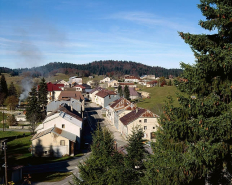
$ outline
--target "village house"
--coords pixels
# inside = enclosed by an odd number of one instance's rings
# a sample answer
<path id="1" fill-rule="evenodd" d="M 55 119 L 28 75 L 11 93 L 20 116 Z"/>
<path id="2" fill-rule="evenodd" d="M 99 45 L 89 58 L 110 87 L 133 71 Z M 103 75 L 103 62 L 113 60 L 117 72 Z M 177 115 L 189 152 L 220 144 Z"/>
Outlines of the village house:
<path id="1" fill-rule="evenodd" d="M 117 130 L 120 130 L 118 122 L 120 117 L 119 116 L 122 112 L 127 111 L 127 113 L 131 112 L 129 111 L 135 109 L 135 105 L 128 100 L 122 97 L 123 98 L 118 99 L 113 102 L 108 106 L 105 108 L 107 109 L 106 113 L 106 117 L 110 122 L 111 124 L 115 126 Z"/>
<path id="2" fill-rule="evenodd" d="M 147 79 L 156 79 L 155 76 L 156 75 L 147 75 Z"/>
<path id="3" fill-rule="evenodd" d="M 95 101 L 95 97 L 97 93 L 103 89 L 104 88 L 98 87 L 97 87 L 93 89 L 89 92 L 89 101 L 90 99 L 93 103 Z"/>
<path id="4" fill-rule="evenodd" d="M 136 84 L 135 83 L 131 83 L 119 82 L 119 84 L 123 87 L 125 87 L 127 85 L 129 87 L 136 87 Z"/>
<path id="5" fill-rule="evenodd" d="M 41 155 L 53 155 L 59 157 L 67 154 L 70 155 L 74 155 L 80 148 L 81 137 L 82 127 L 82 118 L 78 115 L 69 110 L 68 106 L 65 104 L 60 107 L 56 110 L 49 114 L 42 123 L 35 130 L 37 133 L 33 136 L 32 141 L 32 146 L 33 150 L 32 154 Z M 56 152 L 57 148 L 59 151 L 58 153 Z"/>
<path id="6" fill-rule="evenodd" d="M 81 85 L 76 85 L 72 87 L 76 89 L 76 91 L 85 92 L 85 87 Z"/>
<path id="7" fill-rule="evenodd" d="M 125 82 L 134 82 L 138 83 L 140 79 L 140 78 L 133 76 L 127 76 L 123 79 L 125 79 Z"/>
<path id="8" fill-rule="evenodd" d="M 77 76 L 74 76 L 69 78 L 69 83 L 71 87 L 75 86 L 76 85 L 82 85 L 82 78 L 78 78 Z"/>
<path id="9" fill-rule="evenodd" d="M 107 77 L 105 78 L 101 80 L 100 79 L 100 83 L 110 82 L 109 81 L 111 80 L 110 77 Z"/>
<path id="10" fill-rule="evenodd" d="M 58 99 L 58 98 L 60 94 L 64 89 L 64 84 L 54 84 L 50 82 L 48 82 L 47 85 L 48 95 L 47 93 L 48 102 L 50 102 Z M 39 86 L 38 84 L 38 88 L 39 90 Z"/>
<path id="11" fill-rule="evenodd" d="M 155 80 L 151 81 L 150 81 L 146 83 L 146 87 L 153 87 L 157 85 L 157 81 Z"/>
<path id="12" fill-rule="evenodd" d="M 113 91 L 109 91 L 109 90 L 102 89 L 102 90 L 95 94 L 95 100 L 94 102 L 99 105 L 103 107 L 104 109 L 107 105 L 108 107 L 108 104 L 120 98 L 118 94 Z"/>
<path id="13" fill-rule="evenodd" d="M 32 148 L 31 152 L 33 156 L 40 157 L 44 156 L 47 157 L 47 156 L 54 157 L 61 157 L 67 155 L 74 156 L 75 154 L 75 145 L 77 141 L 76 140 L 76 135 L 54 126 L 45 130 L 34 135 L 31 140 L 32 142 Z"/>
<path id="14" fill-rule="evenodd" d="M 136 109 L 125 115 L 118 120 L 120 120 L 119 123 L 121 129 L 120 131 L 123 137 L 127 138 L 128 136 L 132 134 L 132 129 L 138 126 L 140 126 L 144 132 L 144 139 L 149 140 L 155 140 L 155 132 L 156 132 L 159 125 L 158 122 L 158 116 L 147 109 L 137 108 Z"/>
<path id="15" fill-rule="evenodd" d="M 55 80 L 57 81 L 53 84 L 64 84 L 64 87 L 69 87 L 69 83 L 64 80 Z"/>
<path id="16" fill-rule="evenodd" d="M 116 80 L 112 80 L 108 82 L 108 87 L 118 87 L 118 81 Z"/>

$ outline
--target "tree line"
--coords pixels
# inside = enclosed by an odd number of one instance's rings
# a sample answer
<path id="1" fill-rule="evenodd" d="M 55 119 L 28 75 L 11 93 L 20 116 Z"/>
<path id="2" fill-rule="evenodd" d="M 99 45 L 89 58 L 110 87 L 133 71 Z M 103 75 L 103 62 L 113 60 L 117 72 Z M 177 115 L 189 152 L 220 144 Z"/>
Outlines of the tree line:
<path id="1" fill-rule="evenodd" d="M 167 69 L 160 67 L 156 66 L 148 66 L 143 64 L 130 61 L 123 61 L 107 60 L 103 61 L 101 60 L 99 61 L 95 61 L 91 63 L 85 64 L 76 64 L 59 62 L 55 62 L 44 65 L 44 66 L 29 68 L 10 69 L 6 70 L 5 68 L 0 68 L 3 71 L 11 73 L 12 76 L 19 75 L 24 73 L 33 77 L 45 76 L 54 75 L 59 72 L 59 73 L 63 73 L 71 75 L 83 76 L 87 76 L 95 74 L 96 75 L 112 75 L 121 76 L 125 74 L 140 76 L 147 74 L 155 75 L 160 77 L 161 76 L 165 76 L 166 78 L 170 75 L 173 75 L 175 77 L 179 76 L 183 71 L 180 69 Z"/>

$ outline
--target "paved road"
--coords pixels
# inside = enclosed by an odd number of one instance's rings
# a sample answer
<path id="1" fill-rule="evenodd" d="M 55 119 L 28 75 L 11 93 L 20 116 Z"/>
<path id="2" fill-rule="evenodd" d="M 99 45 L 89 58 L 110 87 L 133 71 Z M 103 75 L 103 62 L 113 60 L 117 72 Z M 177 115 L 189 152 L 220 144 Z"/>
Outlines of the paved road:
<path id="1" fill-rule="evenodd" d="M 86 103 L 86 112 L 88 116 L 87 119 L 88 117 L 89 124 L 90 124 L 92 129 L 95 130 L 97 125 L 97 123 L 99 123 L 101 127 L 106 127 L 110 130 L 114 137 L 118 147 L 119 147 L 123 146 L 127 144 L 127 141 L 122 137 L 120 132 L 112 125 L 111 125 L 109 121 L 102 116 L 101 112 L 102 108 L 98 106 L 94 103 Z"/>

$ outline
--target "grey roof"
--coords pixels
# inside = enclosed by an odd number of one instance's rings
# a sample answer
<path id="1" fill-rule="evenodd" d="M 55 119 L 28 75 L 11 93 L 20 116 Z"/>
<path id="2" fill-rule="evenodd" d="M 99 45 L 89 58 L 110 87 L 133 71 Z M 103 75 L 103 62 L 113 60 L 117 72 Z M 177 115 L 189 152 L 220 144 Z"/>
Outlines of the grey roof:
<path id="1" fill-rule="evenodd" d="M 50 128 L 34 135 L 31 140 L 33 140 L 41 137 L 45 135 L 51 133 L 55 133 L 53 134 L 59 135 L 70 140 L 71 141 L 76 142 L 76 137 L 77 137 L 76 135 L 69 132 L 56 127 L 51 127 L 53 128 Z"/>
<path id="2" fill-rule="evenodd" d="M 59 108 L 61 106 L 59 105 L 66 104 L 70 106 L 72 106 L 73 109 L 79 112 L 81 111 L 81 109 L 82 103 L 78 100 L 71 98 L 71 100 L 69 101 L 64 100 L 54 101 L 50 102 L 47 106 L 47 112 L 51 112 Z"/>

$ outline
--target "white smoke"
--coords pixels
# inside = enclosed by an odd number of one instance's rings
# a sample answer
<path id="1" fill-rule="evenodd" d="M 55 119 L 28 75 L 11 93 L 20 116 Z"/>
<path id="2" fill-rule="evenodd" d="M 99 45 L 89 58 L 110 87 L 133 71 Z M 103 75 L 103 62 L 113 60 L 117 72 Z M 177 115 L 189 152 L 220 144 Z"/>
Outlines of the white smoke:
<path id="1" fill-rule="evenodd" d="M 24 78 L 21 82 L 22 90 L 22 94 L 20 94 L 19 101 L 25 100 L 28 96 L 30 91 L 31 91 L 32 86 L 33 88 L 33 83 L 32 79 L 28 78 Z"/>

